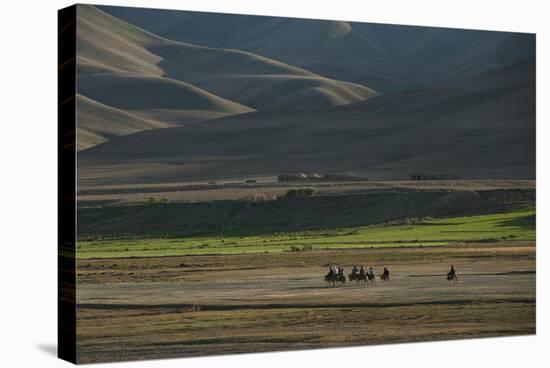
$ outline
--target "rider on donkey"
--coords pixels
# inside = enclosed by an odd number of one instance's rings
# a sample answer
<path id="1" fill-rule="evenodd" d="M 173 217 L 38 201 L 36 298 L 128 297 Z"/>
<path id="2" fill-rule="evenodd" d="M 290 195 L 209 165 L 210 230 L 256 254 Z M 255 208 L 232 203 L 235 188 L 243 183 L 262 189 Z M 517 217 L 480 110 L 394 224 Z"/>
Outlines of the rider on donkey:
<path id="1" fill-rule="evenodd" d="M 456 278 L 456 272 L 454 268 L 454 265 L 451 265 L 451 268 L 447 275 L 448 280 L 453 280 L 451 279 Z"/>

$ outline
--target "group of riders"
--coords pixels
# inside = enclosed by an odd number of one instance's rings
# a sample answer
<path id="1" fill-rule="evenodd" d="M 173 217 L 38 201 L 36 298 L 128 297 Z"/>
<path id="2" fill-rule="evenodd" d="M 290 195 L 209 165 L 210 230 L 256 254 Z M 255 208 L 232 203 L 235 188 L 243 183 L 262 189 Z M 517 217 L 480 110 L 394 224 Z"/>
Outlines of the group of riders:
<path id="1" fill-rule="evenodd" d="M 371 282 L 375 282 L 375 276 L 373 268 L 371 266 L 367 272 L 362 265 L 358 269 L 357 265 L 354 265 L 351 272 L 348 276 L 350 282 L 353 281 L 364 282 L 365 284 L 370 281 Z M 325 281 L 334 283 L 332 284 L 340 283 L 342 284 L 346 282 L 346 277 L 344 271 L 344 267 L 339 266 L 335 265 L 330 265 L 328 273 L 325 276 Z M 458 279 L 453 265 L 451 265 L 451 269 L 447 274 L 447 280 L 453 280 L 457 281 Z M 388 268 L 384 267 L 383 273 L 380 275 L 380 279 L 384 281 L 389 282 L 390 278 L 390 272 Z"/>
<path id="2" fill-rule="evenodd" d="M 374 282 L 375 280 L 375 276 L 374 271 L 371 266 L 367 272 L 363 266 L 359 268 L 355 265 L 354 265 L 351 272 L 348 276 L 350 281 Z M 330 265 L 328 273 L 325 276 L 325 280 L 334 284 L 337 282 L 340 283 L 346 283 L 345 268 L 340 266 L 334 265 Z M 384 267 L 384 270 L 380 277 L 383 281 L 389 281 L 390 276 L 390 272 L 388 268 Z"/>

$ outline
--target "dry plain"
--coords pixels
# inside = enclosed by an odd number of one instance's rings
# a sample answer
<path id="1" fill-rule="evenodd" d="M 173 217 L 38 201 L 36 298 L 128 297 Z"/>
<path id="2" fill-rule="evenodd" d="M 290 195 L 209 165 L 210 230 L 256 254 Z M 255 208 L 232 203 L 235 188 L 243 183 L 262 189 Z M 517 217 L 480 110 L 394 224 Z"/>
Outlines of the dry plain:
<path id="1" fill-rule="evenodd" d="M 531 241 L 501 241 L 497 243 L 455 244 L 443 247 L 415 247 L 384 249 L 346 249 L 290 253 L 249 254 L 201 256 L 100 259 L 78 261 L 78 362 L 87 363 L 108 360 L 127 360 L 294 349 L 299 349 L 529 334 L 535 333 L 535 244 Z M 393 275 L 388 285 L 378 280 L 373 285 L 348 284 L 334 288 L 324 282 L 323 275 L 330 263 L 342 264 L 349 273 L 353 264 L 373 266 L 377 273 L 387 266 Z M 444 276 L 451 264 L 455 265 L 460 279 L 456 282 L 448 282 Z"/>

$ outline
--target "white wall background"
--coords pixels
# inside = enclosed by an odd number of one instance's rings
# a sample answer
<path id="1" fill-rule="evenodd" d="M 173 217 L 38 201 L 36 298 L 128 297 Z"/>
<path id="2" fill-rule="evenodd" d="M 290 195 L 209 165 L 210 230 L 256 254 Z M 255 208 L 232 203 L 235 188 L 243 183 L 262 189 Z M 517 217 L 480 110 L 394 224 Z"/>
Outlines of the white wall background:
<path id="1" fill-rule="evenodd" d="M 11 1 L 2 2 L 0 44 L 0 230 L 0 367 L 62 367 L 70 365 L 56 358 L 56 220 L 57 172 L 56 157 L 57 9 L 70 5 L 69 1 Z M 331 367 L 346 368 L 350 366 L 375 367 L 475 367 L 480 366 L 519 367 L 527 365 L 534 367 L 547 366 L 550 356 L 547 352 L 550 345 L 549 260 L 550 235 L 546 224 L 549 220 L 548 160 L 550 156 L 548 126 L 550 26 L 544 0 L 509 1 L 469 0 L 376 0 L 301 1 L 297 0 L 169 0 L 151 1 L 107 1 L 102 3 L 118 5 L 346 20 L 529 32 L 537 32 L 537 182 L 538 186 L 537 283 L 537 336 L 430 343 L 424 343 L 280 353 L 273 353 L 116 364 L 108 366 L 149 367 L 213 367 L 237 366 L 242 367 Z"/>

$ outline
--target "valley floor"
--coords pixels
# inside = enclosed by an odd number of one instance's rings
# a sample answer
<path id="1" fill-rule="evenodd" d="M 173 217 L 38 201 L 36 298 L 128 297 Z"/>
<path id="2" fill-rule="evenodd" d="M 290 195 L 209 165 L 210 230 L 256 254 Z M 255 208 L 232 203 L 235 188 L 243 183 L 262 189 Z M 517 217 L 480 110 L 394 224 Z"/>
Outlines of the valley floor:
<path id="1" fill-rule="evenodd" d="M 128 360 L 313 348 L 529 334 L 535 333 L 535 242 L 527 240 L 509 240 L 493 243 L 476 243 L 431 247 L 318 250 L 290 253 L 261 253 L 226 255 L 208 255 L 78 260 L 77 322 L 78 362 L 85 363 L 113 360 Z M 331 262 L 344 265 L 348 274 L 353 264 L 373 267 L 378 275 L 385 266 L 391 270 L 392 278 L 389 285 L 377 280 L 375 285 L 348 284 L 336 288 L 324 283 L 323 276 Z M 458 282 L 448 282 L 444 276 L 453 263 L 459 276 Z"/>

